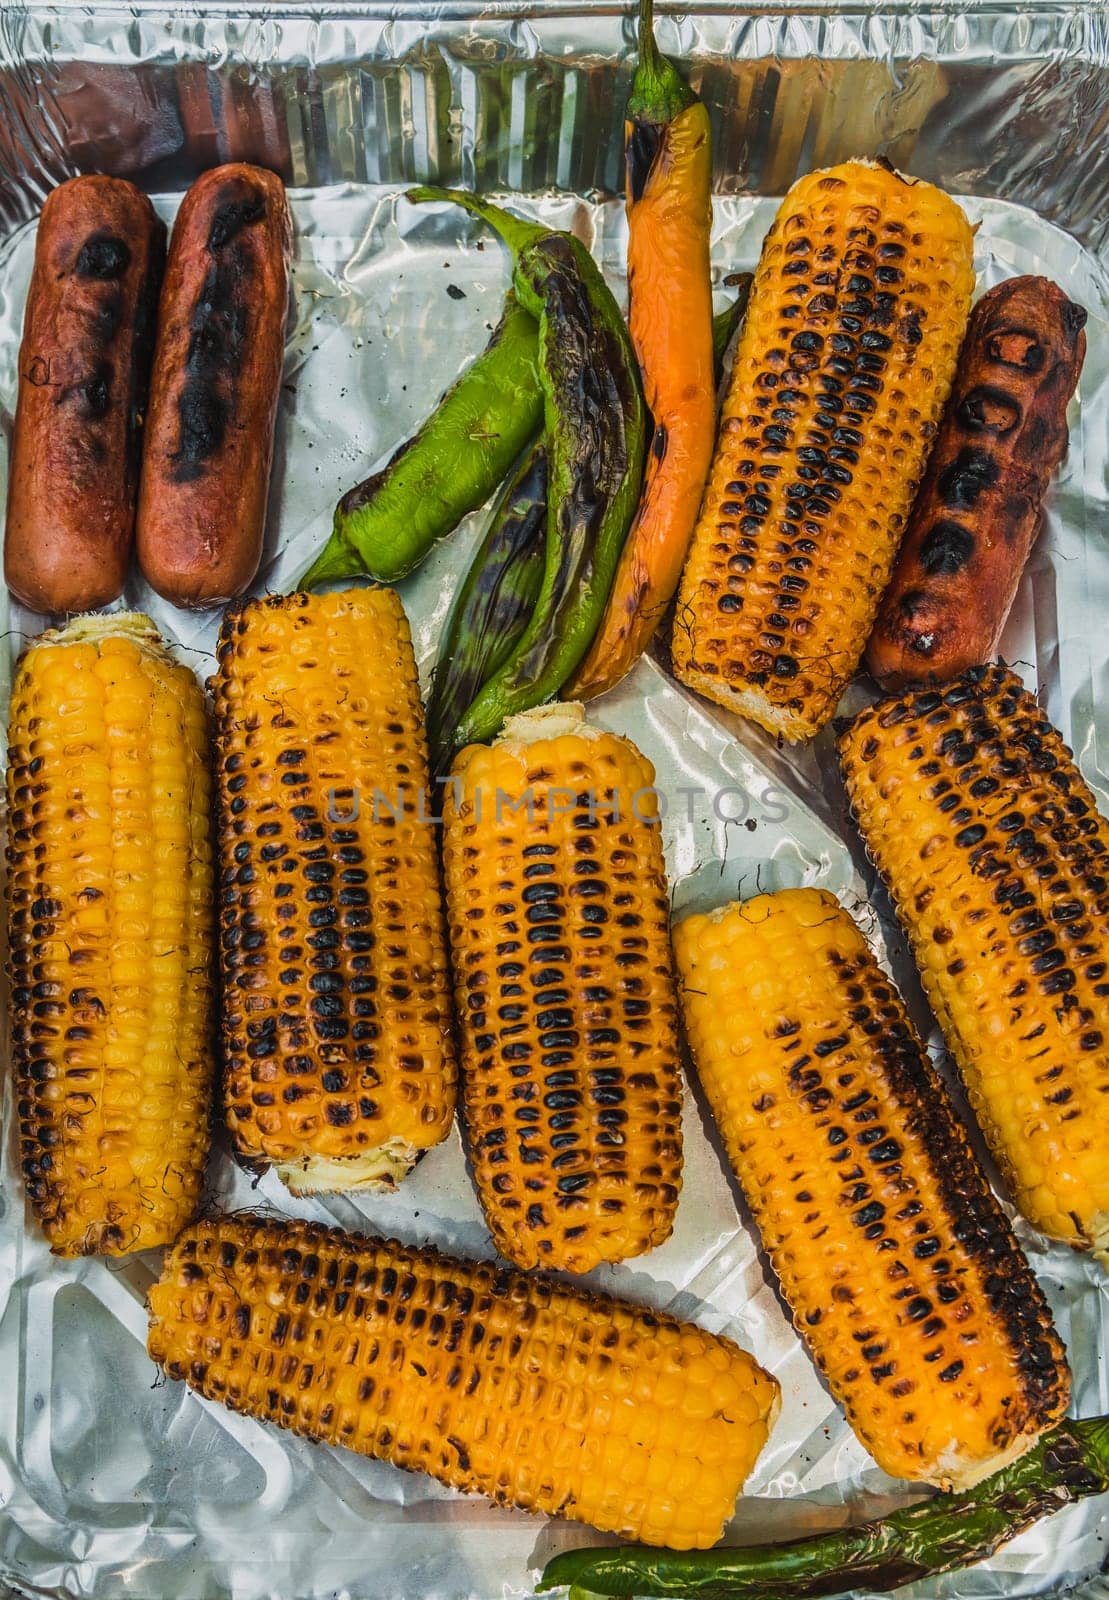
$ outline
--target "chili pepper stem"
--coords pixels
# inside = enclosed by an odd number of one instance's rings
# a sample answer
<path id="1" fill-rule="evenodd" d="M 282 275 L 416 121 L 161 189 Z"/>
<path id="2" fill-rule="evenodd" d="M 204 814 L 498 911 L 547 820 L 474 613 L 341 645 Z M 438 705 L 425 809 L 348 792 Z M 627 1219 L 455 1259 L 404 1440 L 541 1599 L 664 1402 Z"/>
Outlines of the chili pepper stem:
<path id="1" fill-rule="evenodd" d="M 662 80 L 667 64 L 658 47 L 654 31 L 654 0 L 640 0 L 637 25 L 638 61 L 635 77 L 645 86 L 648 79 Z"/>
<path id="2" fill-rule="evenodd" d="M 448 202 L 456 204 L 487 223 L 502 239 L 516 258 L 529 245 L 548 237 L 550 230 L 538 224 L 520 218 L 470 192 L 435 186 L 419 186 L 406 191 L 406 197 L 411 203 Z"/>
<path id="3" fill-rule="evenodd" d="M 669 123 L 683 110 L 696 102 L 697 97 L 671 61 L 660 52 L 654 33 L 653 0 L 639 0 L 638 43 L 639 58 L 627 104 L 628 120 L 661 124 Z"/>

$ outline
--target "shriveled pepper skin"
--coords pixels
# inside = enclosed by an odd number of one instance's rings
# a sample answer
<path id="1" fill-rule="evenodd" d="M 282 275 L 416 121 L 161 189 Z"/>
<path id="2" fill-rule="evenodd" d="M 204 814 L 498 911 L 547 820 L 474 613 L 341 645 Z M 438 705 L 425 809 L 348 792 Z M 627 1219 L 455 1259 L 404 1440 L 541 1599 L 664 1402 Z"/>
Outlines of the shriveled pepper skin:
<path id="1" fill-rule="evenodd" d="M 482 689 L 457 731 L 458 745 L 489 740 L 507 718 L 554 697 L 581 660 L 600 622 L 640 490 L 647 420 L 636 360 L 624 319 L 588 250 L 575 237 L 523 221 L 465 191 L 423 188 L 409 192 L 411 200 L 448 200 L 460 204 L 490 224 L 511 248 L 514 259 L 514 287 L 522 305 L 539 323 L 539 366 L 544 395 L 544 428 L 549 459 L 547 548 L 543 582 L 531 621 L 513 653 Z"/>
<path id="2" fill-rule="evenodd" d="M 542 582 L 545 550 L 548 469 L 546 446 L 542 438 L 533 445 L 506 483 L 494 506 L 487 529 L 456 596 L 441 642 L 427 706 L 427 722 L 433 774 L 445 775 L 458 748 L 456 733 L 463 715 L 490 676 L 504 663 L 528 626 Z M 742 319 L 751 274 L 743 274 L 736 280 L 737 296 L 712 322 L 713 353 L 717 380 L 727 350 Z"/>
<path id="3" fill-rule="evenodd" d="M 322 582 L 365 574 L 390 585 L 410 573 L 461 520 L 490 497 L 542 423 L 543 403 L 537 363 L 538 331 L 534 318 L 511 293 L 488 345 L 447 392 L 430 418 L 380 471 L 346 493 L 338 503 L 330 540 L 295 587 L 307 590 Z"/>
<path id="4" fill-rule="evenodd" d="M 696 518 L 713 451 L 716 416 L 710 262 L 712 153 L 708 112 L 657 47 L 653 36 L 651 0 L 641 0 L 640 57 L 629 101 L 626 131 L 629 321 L 653 428 L 642 493 L 598 633 L 565 693 L 586 700 L 612 688 L 634 665 L 650 641 L 676 589 Z"/>
<path id="5" fill-rule="evenodd" d="M 546 449 L 540 440 L 530 448 L 507 481 L 493 509 L 487 529 L 457 595 L 440 642 L 437 662 L 426 709 L 432 775 L 447 775 L 457 747 L 455 733 L 463 715 L 488 678 L 499 669 L 527 627 L 543 580 L 548 470 Z"/>

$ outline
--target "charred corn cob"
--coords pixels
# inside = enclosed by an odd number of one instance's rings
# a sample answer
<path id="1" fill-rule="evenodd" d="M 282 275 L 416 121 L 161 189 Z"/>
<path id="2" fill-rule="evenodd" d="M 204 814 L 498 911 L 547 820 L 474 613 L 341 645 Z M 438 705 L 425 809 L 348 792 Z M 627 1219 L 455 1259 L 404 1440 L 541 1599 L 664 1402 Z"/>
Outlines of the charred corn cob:
<path id="1" fill-rule="evenodd" d="M 29 1199 L 56 1254 L 116 1254 L 171 1242 L 196 1208 L 207 1146 L 212 1076 L 214 897 L 206 709 L 202 689 L 190 672 L 170 657 L 148 617 L 118 613 L 84 617 L 42 635 L 24 654 L 16 674 L 10 714 L 8 771 L 9 971 L 23 1170 Z"/>
<path id="2" fill-rule="evenodd" d="M 1045 1300 L 977 1163 L 963 1129 L 892 985 L 882 973 L 852 919 L 827 892 L 807 889 L 764 895 L 679 924 L 675 939 L 691 1051 L 726 1147 L 794 1316 L 795 1325 L 863 1443 L 891 1475 L 964 1488 L 1019 1456 L 1065 1411 L 1070 1386 L 1065 1357 Z"/>
<path id="3" fill-rule="evenodd" d="M 943 691 L 913 691 L 885 700 L 855 719 L 838 746 L 853 814 L 898 910 L 930 1000 L 990 1148 L 1026 1217 L 1044 1233 L 1095 1253 L 1109 1266 L 1109 826 L 1060 735 L 1008 668 L 977 668 Z"/>
<path id="4" fill-rule="evenodd" d="M 650 765 L 627 740 L 590 727 L 577 703 L 553 706 L 512 718 L 493 746 L 471 746 L 457 757 L 445 811 L 444 859 L 457 999 L 463 1043 L 463 1106 L 475 1177 L 488 1224 L 500 1252 L 523 1268 L 541 1264 L 576 1273 L 639 1254 L 664 1241 L 672 1227 L 681 1174 L 680 1086 L 676 1042 L 677 1012 L 668 935 L 668 898 Z"/>
<path id="5" fill-rule="evenodd" d="M 454 1111 L 455 1071 L 435 837 L 427 801 L 427 760 L 417 676 L 408 625 L 398 597 L 389 589 L 360 589 L 317 596 L 300 593 L 250 602 L 229 612 L 221 631 L 214 691 L 218 721 L 225 1108 L 237 1149 L 248 1158 L 270 1162 L 293 1192 L 389 1188 L 405 1176 L 422 1153 L 446 1137 Z"/>
<path id="6" fill-rule="evenodd" d="M 242 1216 L 198 1223 L 168 1253 L 161 1281 L 150 1292 L 149 1354 L 167 1373 L 236 1411 L 435 1477 L 455 1489 L 484 1494 L 499 1503 L 587 1522 L 598 1528 L 673 1548 L 705 1547 L 716 1541 L 778 1413 L 779 1385 L 734 1343 L 665 1315 L 576 1291 L 490 1263 L 474 1264 L 316 1225 Z"/>
<path id="7" fill-rule="evenodd" d="M 804 177 L 788 192 L 765 242 L 723 411 L 714 463 L 681 584 L 672 645 L 675 674 L 692 689 L 790 739 L 810 738 L 826 723 L 860 659 L 950 386 L 973 290 L 972 230 L 954 201 L 927 183 L 904 179 L 886 165 L 851 162 Z"/>

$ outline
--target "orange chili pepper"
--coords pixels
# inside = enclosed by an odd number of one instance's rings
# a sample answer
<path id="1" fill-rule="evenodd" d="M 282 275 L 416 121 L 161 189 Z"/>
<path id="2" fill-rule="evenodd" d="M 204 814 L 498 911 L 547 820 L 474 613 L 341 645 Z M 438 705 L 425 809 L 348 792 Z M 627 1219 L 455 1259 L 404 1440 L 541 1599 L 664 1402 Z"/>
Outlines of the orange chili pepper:
<path id="1" fill-rule="evenodd" d="M 639 60 L 626 111 L 626 180 L 628 227 L 629 323 L 654 428 L 639 506 L 624 548 L 600 627 L 585 659 L 561 694 L 587 700 L 609 690 L 630 670 L 649 643 L 677 587 L 711 461 L 716 425 L 709 242 L 711 223 L 711 143 L 708 111 L 659 49 L 653 35 L 652 0 L 640 0 Z"/>

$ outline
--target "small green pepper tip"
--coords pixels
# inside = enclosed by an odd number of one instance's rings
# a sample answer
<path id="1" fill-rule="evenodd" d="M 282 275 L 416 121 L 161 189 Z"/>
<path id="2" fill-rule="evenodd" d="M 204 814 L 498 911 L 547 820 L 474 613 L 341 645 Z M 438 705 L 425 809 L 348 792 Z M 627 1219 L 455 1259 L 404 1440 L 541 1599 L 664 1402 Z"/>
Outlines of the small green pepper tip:
<path id="1" fill-rule="evenodd" d="M 295 591 L 308 591 L 321 584 L 364 574 L 364 568 L 357 555 L 333 532 L 324 547 L 294 586 Z"/>
<path id="2" fill-rule="evenodd" d="M 456 191 L 446 187 L 431 185 L 417 185 L 405 191 L 405 199 L 414 204 L 433 202 L 455 201 L 460 191 Z"/>

